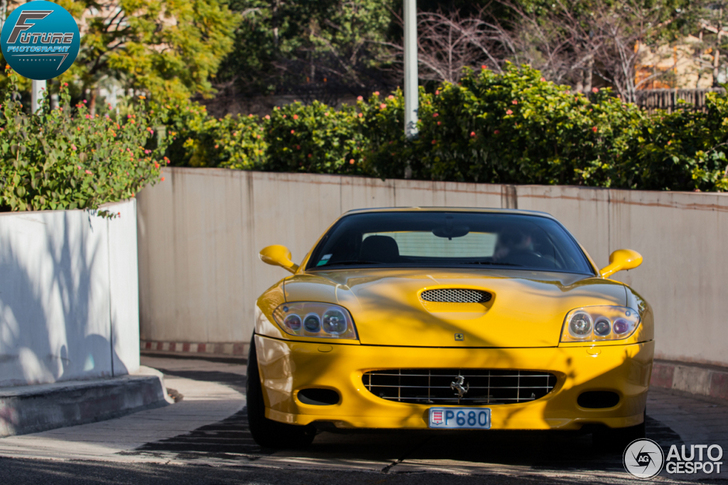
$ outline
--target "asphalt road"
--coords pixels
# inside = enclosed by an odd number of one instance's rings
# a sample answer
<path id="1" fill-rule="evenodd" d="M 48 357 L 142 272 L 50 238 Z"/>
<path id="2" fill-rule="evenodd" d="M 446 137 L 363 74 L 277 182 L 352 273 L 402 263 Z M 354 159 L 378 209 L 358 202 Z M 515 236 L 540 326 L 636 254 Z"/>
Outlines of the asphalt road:
<path id="1" fill-rule="evenodd" d="M 574 484 L 582 481 L 568 476 L 551 477 L 546 480 L 542 476 L 528 477 L 493 475 L 486 477 L 479 475 L 459 475 L 448 473 L 378 474 L 367 472 L 328 470 L 277 469 L 234 467 L 213 467 L 193 465 L 184 466 L 136 464 L 58 462 L 45 460 L 9 459 L 0 458 L 0 475 L 4 483 L 21 484 L 47 484 L 70 485 L 103 484 L 215 485 L 227 484 L 276 485 L 300 484 L 325 485 L 360 484 L 365 485 L 395 484 L 408 485 L 481 485 L 485 483 L 497 485 L 550 483 L 555 484 Z M 607 479 L 599 479 L 588 482 L 596 484 L 626 483 Z"/>
<path id="2" fill-rule="evenodd" d="M 326 432 L 319 434 L 310 449 L 296 451 L 278 451 L 262 449 L 249 436 L 242 395 L 245 386 L 244 363 L 240 361 L 217 361 L 145 357 L 145 363 L 162 371 L 167 378 L 167 387 L 179 387 L 184 397 L 181 402 L 168 407 L 115 420 L 8 439 L 0 440 L 0 483 L 119 484 L 195 483 L 208 484 L 231 483 L 269 484 L 388 483 L 456 484 L 485 483 L 632 483 L 633 479 L 623 470 L 621 452 L 607 452 L 594 448 L 589 434 L 541 432 L 499 432 L 495 431 L 460 433 L 424 432 L 361 432 L 349 434 Z M 666 449 L 673 444 L 728 441 L 728 405 L 657 389 L 651 392 L 648 407 L 647 435 Z M 682 476 L 681 479 L 699 478 L 702 483 L 728 483 L 728 472 L 717 476 Z M 219 407 L 217 414 L 199 419 L 199 409 L 210 409 Z M 663 473 L 657 480 L 662 483 L 680 483 L 676 478 Z M 133 429 L 145 429 L 144 441 L 133 440 L 138 433 Z M 161 439 L 154 439 L 155 427 L 166 430 Z M 74 446 L 81 446 L 84 453 L 74 453 Z M 115 438 L 105 437 L 103 433 L 118 434 Z M 130 438 L 124 442 L 124 428 Z"/>

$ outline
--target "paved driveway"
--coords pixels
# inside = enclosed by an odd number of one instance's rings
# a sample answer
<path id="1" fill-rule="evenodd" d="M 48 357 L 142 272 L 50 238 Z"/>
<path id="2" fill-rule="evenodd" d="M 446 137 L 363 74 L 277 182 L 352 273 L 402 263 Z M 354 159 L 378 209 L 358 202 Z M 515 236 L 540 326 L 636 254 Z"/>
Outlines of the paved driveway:
<path id="1" fill-rule="evenodd" d="M 402 483 L 408 483 L 413 475 L 422 475 L 424 483 L 439 483 L 446 475 L 457 481 L 464 477 L 489 477 L 500 484 L 515 481 L 565 483 L 588 481 L 596 483 L 631 483 L 634 479 L 623 470 L 621 453 L 606 453 L 593 449 L 590 435 L 537 432 L 496 432 L 475 433 L 393 432 L 321 433 L 308 450 L 275 452 L 258 448 L 249 435 L 244 409 L 245 361 L 143 356 L 143 364 L 161 370 L 165 375 L 165 385 L 183 395 L 182 400 L 167 407 L 141 412 L 118 419 L 29 435 L 0 439 L 0 456 L 36 460 L 82 461 L 85 467 L 97 462 L 111 462 L 120 465 L 159 464 L 184 466 L 207 465 L 224 474 L 231 468 L 244 468 L 250 476 L 276 477 L 279 472 L 294 472 L 308 481 L 318 476 L 322 483 L 340 476 L 385 477 L 388 484 L 398 476 Z M 728 404 L 718 401 L 712 401 L 661 389 L 652 389 L 648 401 L 647 435 L 667 450 L 671 445 L 718 444 L 728 451 Z M 664 471 L 658 481 L 665 483 L 702 479 L 717 483 L 728 483 L 728 471 L 717 475 L 671 475 Z"/>

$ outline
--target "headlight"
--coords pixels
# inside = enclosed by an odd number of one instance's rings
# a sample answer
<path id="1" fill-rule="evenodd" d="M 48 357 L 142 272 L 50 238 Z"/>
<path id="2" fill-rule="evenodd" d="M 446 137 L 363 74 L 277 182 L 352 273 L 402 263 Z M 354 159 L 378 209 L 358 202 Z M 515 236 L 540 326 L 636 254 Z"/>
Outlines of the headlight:
<path id="1" fill-rule="evenodd" d="M 561 342 L 581 342 L 625 339 L 631 336 L 640 324 L 639 314 L 634 309 L 618 306 L 591 306 L 573 309 L 566 315 L 561 334 Z"/>
<path id="2" fill-rule="evenodd" d="M 297 336 L 323 338 L 358 339 L 356 328 L 349 312 L 344 308 L 338 305 L 315 302 L 294 302 L 281 304 L 274 310 L 273 315 L 279 326 L 288 334 Z"/>

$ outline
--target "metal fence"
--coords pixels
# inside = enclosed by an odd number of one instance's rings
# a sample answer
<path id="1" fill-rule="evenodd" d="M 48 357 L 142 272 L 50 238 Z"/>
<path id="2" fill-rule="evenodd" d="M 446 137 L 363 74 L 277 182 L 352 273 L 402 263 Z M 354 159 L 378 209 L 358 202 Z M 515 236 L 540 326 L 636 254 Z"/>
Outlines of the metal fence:
<path id="1" fill-rule="evenodd" d="M 711 92 L 717 92 L 723 94 L 726 92 L 724 88 L 709 88 L 707 89 L 662 89 L 640 90 L 636 92 L 636 104 L 650 112 L 658 110 L 664 110 L 671 112 L 677 109 L 687 109 L 704 111 L 706 106 L 706 95 Z"/>

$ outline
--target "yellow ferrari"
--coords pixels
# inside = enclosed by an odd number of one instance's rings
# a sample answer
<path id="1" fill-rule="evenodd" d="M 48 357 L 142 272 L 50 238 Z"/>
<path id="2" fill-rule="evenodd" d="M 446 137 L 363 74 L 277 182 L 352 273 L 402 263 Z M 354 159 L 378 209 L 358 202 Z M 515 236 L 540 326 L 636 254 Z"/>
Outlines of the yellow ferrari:
<path id="1" fill-rule="evenodd" d="M 281 266 L 292 273 L 263 293 L 257 301 L 255 327 L 248 364 L 247 406 L 250 430 L 257 443 L 265 447 L 300 447 L 312 443 L 318 427 L 450 430 L 587 430 L 598 440 L 628 440 L 644 435 L 645 404 L 652 368 L 654 345 L 653 314 L 650 305 L 627 285 L 609 279 L 615 272 L 639 267 L 643 257 L 631 250 L 615 250 L 608 265 L 600 270 L 571 234 L 553 217 L 544 213 L 516 210 L 432 208 L 359 209 L 342 215 L 323 235 L 299 266 L 292 262 L 289 250 L 279 245 L 266 247 L 259 255 L 265 263 Z"/>

